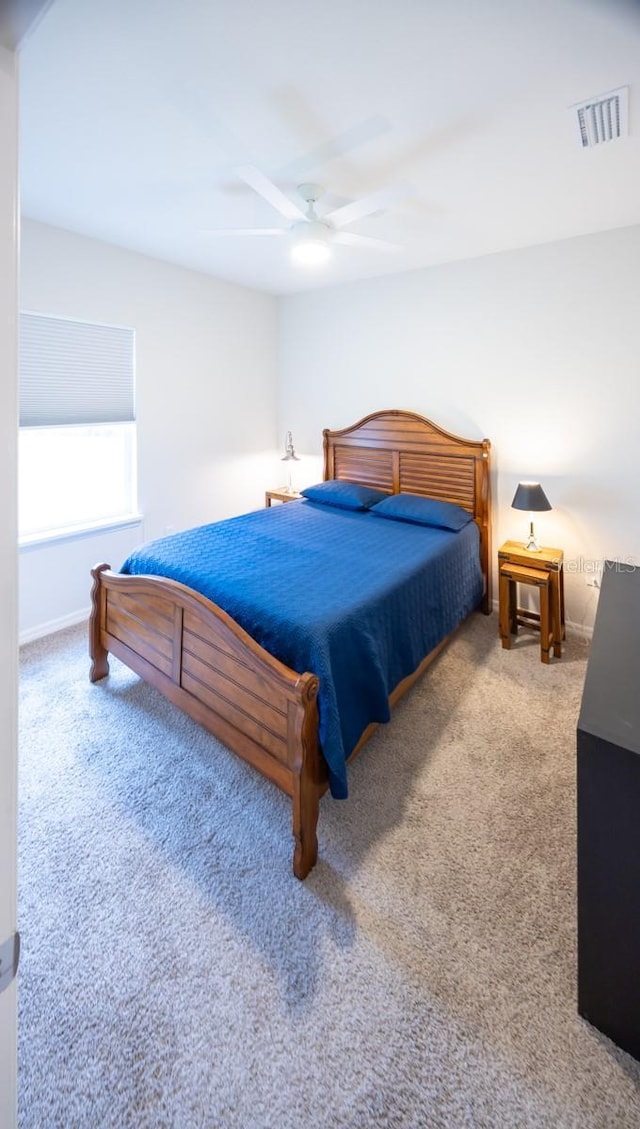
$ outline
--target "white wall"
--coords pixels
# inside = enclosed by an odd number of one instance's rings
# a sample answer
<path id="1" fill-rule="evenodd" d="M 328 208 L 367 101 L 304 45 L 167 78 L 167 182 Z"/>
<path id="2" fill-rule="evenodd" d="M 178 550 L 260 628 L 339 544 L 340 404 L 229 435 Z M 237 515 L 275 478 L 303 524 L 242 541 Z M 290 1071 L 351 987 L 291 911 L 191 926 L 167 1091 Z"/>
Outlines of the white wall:
<path id="1" fill-rule="evenodd" d="M 17 304 L 17 183 L 18 86 L 16 56 L 0 45 L 0 516 L 0 904 L 0 943 L 9 938 L 16 928 L 17 752 L 17 653 L 16 468 L 17 352 L 16 322 Z M 0 1125 L 8 1129 L 16 1124 L 16 987 L 15 980 L 0 996 Z"/>
<path id="2" fill-rule="evenodd" d="M 31 221 L 23 220 L 21 256 L 21 306 L 28 310 L 135 327 L 136 333 L 136 379 L 139 462 L 139 504 L 145 520 L 142 527 L 21 550 L 20 633 L 24 639 L 79 617 L 88 606 L 89 580 L 87 567 L 102 559 L 118 568 L 132 546 L 142 540 L 261 506 L 265 487 L 273 484 L 276 436 L 277 302 L 276 298 Z"/>
<path id="3" fill-rule="evenodd" d="M 144 523 L 106 531 L 97 531 L 65 538 L 47 545 L 26 545 L 20 548 L 20 575 L 19 608 L 20 642 L 24 643 L 84 619 L 88 613 L 91 587 L 90 571 L 98 563 L 107 563 L 117 568 L 142 538 Z"/>
<path id="4" fill-rule="evenodd" d="M 603 557 L 640 560 L 640 474 L 637 454 L 640 432 L 640 226 L 284 298 L 280 310 L 280 424 L 293 429 L 299 447 L 319 453 L 321 427 L 342 428 L 371 411 L 389 407 L 416 410 L 452 432 L 473 438 L 489 437 L 493 445 L 494 550 L 504 539 L 524 536 L 527 516 L 509 508 L 518 479 L 539 478 L 554 508 L 536 522 L 543 543 L 565 548 L 568 619 L 587 630 L 593 622 L 598 593 L 586 586 L 586 569 Z"/>
<path id="5" fill-rule="evenodd" d="M 396 406 L 417 410 L 458 434 L 493 440 L 494 548 L 504 539 L 523 535 L 527 517 L 509 508 L 518 479 L 539 477 L 555 509 L 536 522 L 543 542 L 564 547 L 567 559 L 568 618 L 578 627 L 591 628 L 597 593 L 586 585 L 587 570 L 604 557 L 640 560 L 637 520 L 640 486 L 635 456 L 640 400 L 640 228 L 624 229 L 509 253 L 277 299 L 26 220 L 22 251 L 22 304 L 27 309 L 133 325 L 137 331 L 141 528 L 21 551 L 21 637 L 81 615 L 88 605 L 87 567 L 101 559 L 117 567 L 135 542 L 262 505 L 264 488 L 285 478 L 276 457 L 286 429 L 292 429 L 297 450 L 308 457 L 294 467 L 298 485 L 320 477 L 321 428 L 346 426 L 371 410 Z"/>

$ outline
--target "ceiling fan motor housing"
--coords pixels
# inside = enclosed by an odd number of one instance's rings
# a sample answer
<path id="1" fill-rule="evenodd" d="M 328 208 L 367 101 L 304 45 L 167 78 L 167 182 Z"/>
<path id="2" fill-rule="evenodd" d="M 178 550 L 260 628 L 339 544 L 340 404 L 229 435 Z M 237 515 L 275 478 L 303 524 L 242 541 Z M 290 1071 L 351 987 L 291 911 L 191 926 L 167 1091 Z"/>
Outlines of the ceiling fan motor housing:
<path id="1" fill-rule="evenodd" d="M 301 221 L 293 225 L 291 231 L 294 241 L 299 242 L 316 242 L 325 244 L 329 242 L 331 230 L 330 226 L 317 219 Z"/>
<path id="2" fill-rule="evenodd" d="M 323 189 L 319 184 L 308 182 L 298 185 L 297 190 L 301 198 L 308 204 L 312 205 L 316 203 L 323 194 Z"/>

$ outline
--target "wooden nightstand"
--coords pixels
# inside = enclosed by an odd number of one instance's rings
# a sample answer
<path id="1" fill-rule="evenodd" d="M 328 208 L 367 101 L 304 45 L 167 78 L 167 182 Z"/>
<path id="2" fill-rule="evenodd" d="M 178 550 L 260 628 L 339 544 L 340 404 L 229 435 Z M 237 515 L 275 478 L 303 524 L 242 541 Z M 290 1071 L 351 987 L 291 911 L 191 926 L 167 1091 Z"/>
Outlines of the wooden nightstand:
<path id="1" fill-rule="evenodd" d="M 545 547 L 536 552 L 528 550 L 520 542 L 506 541 L 499 550 L 499 608 L 500 632 L 503 648 L 510 649 L 512 636 L 517 634 L 519 624 L 537 627 L 541 630 L 541 660 L 548 663 L 551 647 L 555 657 L 560 658 L 562 653 L 562 642 L 565 637 L 563 550 Z M 517 583 L 529 584 L 538 588 L 540 595 L 540 614 L 517 608 Z"/>
<path id="2" fill-rule="evenodd" d="M 298 493 L 290 493 L 284 488 L 278 488 L 280 489 L 267 490 L 265 493 L 265 507 L 270 508 L 273 500 L 283 503 L 298 500 L 303 496 Z"/>

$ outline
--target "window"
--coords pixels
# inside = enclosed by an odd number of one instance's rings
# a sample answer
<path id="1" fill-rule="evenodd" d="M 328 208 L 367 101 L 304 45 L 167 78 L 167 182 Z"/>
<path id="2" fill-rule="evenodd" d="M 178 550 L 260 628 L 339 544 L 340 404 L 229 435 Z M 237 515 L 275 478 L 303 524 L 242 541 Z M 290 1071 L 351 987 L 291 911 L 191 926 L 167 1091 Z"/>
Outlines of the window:
<path id="1" fill-rule="evenodd" d="M 19 529 L 23 541 L 132 518 L 136 510 L 136 432 L 134 402 L 134 331 L 130 328 L 94 324 L 38 314 L 22 312 L 20 324 Z"/>

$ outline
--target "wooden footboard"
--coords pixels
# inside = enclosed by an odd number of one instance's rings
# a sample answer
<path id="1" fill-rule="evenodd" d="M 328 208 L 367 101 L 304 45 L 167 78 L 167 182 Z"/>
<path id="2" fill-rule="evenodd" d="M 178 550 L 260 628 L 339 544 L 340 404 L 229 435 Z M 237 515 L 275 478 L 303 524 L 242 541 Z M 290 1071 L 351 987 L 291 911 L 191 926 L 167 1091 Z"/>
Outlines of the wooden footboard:
<path id="1" fill-rule="evenodd" d="M 167 578 L 123 575 L 112 572 L 107 564 L 94 567 L 90 623 L 91 680 L 95 682 L 108 674 L 108 655 L 110 651 L 293 799 L 294 874 L 303 880 L 316 862 L 318 848 L 317 829 L 320 796 L 327 788 L 326 765 L 318 749 L 317 679 L 312 673 L 297 674 L 264 650 L 222 609 L 184 585 Z"/>

